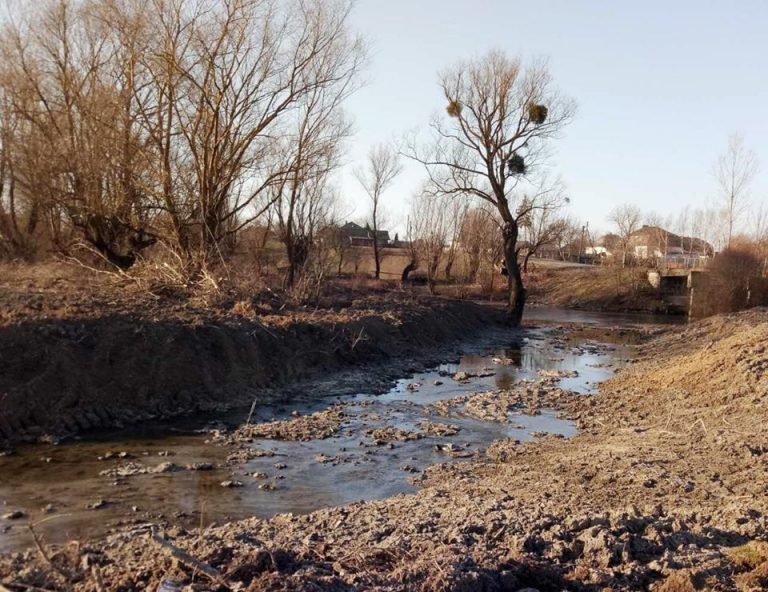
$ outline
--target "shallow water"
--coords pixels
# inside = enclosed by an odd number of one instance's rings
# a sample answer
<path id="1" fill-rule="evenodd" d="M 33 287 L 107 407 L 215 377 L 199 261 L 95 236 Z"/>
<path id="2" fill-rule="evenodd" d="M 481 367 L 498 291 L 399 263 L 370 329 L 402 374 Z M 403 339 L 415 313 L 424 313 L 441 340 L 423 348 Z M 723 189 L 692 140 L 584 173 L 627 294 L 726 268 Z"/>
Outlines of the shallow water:
<path id="1" fill-rule="evenodd" d="M 615 315 L 555 313 L 536 310 L 526 318 L 614 326 L 565 337 L 555 328 L 546 326 L 503 332 L 464 345 L 460 360 L 400 380 L 385 394 L 364 393 L 309 402 L 259 407 L 254 421 L 286 418 L 293 410 L 306 414 L 341 400 L 350 419 L 335 438 L 305 442 L 258 440 L 253 446 L 272 453 L 235 467 L 223 466 L 211 471 L 183 471 L 118 478 L 98 474 L 127 460 L 97 460 L 108 451 L 126 452 L 132 460 L 148 467 L 168 461 L 180 466 L 202 462 L 223 465 L 230 449 L 205 443 L 206 435 L 175 432 L 199 425 L 199 418 L 184 424 L 138 426 L 127 432 L 62 445 L 26 447 L 0 461 L 0 514 L 22 509 L 29 517 L 13 521 L 0 519 L 0 552 L 26 547 L 31 541 L 27 521 L 38 524 L 35 528 L 50 543 L 101 536 L 117 526 L 148 521 L 164 521 L 185 526 L 207 525 L 250 516 L 267 517 L 286 512 L 303 513 L 324 507 L 362 500 L 379 499 L 416 489 L 413 481 L 425 467 L 436 463 L 461 461 L 435 448 L 449 442 L 471 454 L 498 439 L 513 438 L 522 441 L 533 439 L 532 432 L 548 432 L 571 436 L 575 430 L 572 424 L 547 411 L 535 416 L 515 415 L 509 423 L 493 423 L 459 415 L 448 419 L 431 415 L 429 404 L 466 393 L 513 387 L 518 381 L 535 379 L 540 370 L 575 371 L 579 376 L 561 379 L 561 387 L 587 394 L 625 362 L 630 353 L 627 344 L 631 338 L 616 327 L 643 324 L 660 319 Z M 427 420 L 459 426 L 458 435 L 392 443 L 394 447 L 376 446 L 365 431 L 386 426 L 414 430 L 419 422 Z M 445 376 L 460 370 L 483 375 L 460 384 Z M 221 481 L 240 480 L 244 487 L 224 488 Z M 98 499 L 108 502 L 100 509 L 86 508 Z M 331 462 L 319 462 L 318 455 L 338 458 Z M 264 482 L 275 486 L 274 490 L 259 489 Z M 267 479 L 254 479 L 252 473 L 265 473 Z"/>

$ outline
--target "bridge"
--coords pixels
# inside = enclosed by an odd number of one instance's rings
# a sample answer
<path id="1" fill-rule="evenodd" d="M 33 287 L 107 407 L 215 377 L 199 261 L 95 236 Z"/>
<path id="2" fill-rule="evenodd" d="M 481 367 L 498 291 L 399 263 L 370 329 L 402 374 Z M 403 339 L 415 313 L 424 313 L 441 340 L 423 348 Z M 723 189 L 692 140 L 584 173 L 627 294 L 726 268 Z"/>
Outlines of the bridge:
<path id="1" fill-rule="evenodd" d="M 671 308 L 687 313 L 690 318 L 701 318 L 719 312 L 727 312 L 721 308 L 728 305 L 736 311 L 756 306 L 768 306 L 768 278 L 760 277 L 739 278 L 728 283 L 726 277 L 713 285 L 713 279 L 707 269 L 696 269 L 674 268 L 661 270 L 657 269 L 648 271 L 648 283 L 657 290 L 662 301 Z"/>

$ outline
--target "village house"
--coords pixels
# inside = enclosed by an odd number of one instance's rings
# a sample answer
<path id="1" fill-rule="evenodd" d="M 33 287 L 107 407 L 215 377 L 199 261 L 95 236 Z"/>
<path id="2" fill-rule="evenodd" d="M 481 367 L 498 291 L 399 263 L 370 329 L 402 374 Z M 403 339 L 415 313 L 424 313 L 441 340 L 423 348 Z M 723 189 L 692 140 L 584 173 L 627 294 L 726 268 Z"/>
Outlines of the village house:
<path id="1" fill-rule="evenodd" d="M 374 233 L 372 229 L 366 225 L 365 227 L 359 225 L 353 222 L 349 222 L 340 228 L 344 234 L 348 239 L 351 246 L 374 247 Z M 388 230 L 379 230 L 376 234 L 378 241 L 378 246 L 383 247 L 390 246 L 391 241 Z"/>
<path id="2" fill-rule="evenodd" d="M 642 261 L 654 260 L 659 265 L 667 267 L 696 267 L 703 266 L 714 254 L 713 246 L 701 239 L 694 237 L 681 236 L 657 226 L 644 225 L 641 229 L 632 234 L 630 238 L 630 251 L 635 258 Z"/>

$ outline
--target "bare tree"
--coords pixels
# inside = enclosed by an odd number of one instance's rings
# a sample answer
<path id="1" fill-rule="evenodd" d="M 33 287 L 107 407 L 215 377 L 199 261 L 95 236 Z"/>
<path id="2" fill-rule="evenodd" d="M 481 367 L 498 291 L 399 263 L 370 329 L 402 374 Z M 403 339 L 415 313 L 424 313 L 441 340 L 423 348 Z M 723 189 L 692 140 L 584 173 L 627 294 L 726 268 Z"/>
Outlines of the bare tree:
<path id="1" fill-rule="evenodd" d="M 503 248 L 508 276 L 508 301 L 511 320 L 515 325 L 521 321 L 526 298 L 518 257 L 519 224 L 516 213 L 520 194 L 515 192 L 518 184 L 531 177 L 537 164 L 544 158 L 547 141 L 556 136 L 573 116 L 574 104 L 554 91 L 546 64 L 535 64 L 524 70 L 519 60 L 510 58 L 501 52 L 495 51 L 475 60 L 459 63 L 441 76 L 441 87 L 447 103 L 447 117 L 437 118 L 432 122 L 433 144 L 421 149 L 414 140 L 405 149 L 406 155 L 423 164 L 428 174 L 435 195 L 456 195 L 484 200 L 497 210 L 503 221 Z"/>
<path id="2" fill-rule="evenodd" d="M 148 231 L 152 214 L 145 199 L 144 186 L 147 160 L 141 158 L 142 139 L 132 116 L 131 88 L 135 78 L 129 67 L 132 54 L 116 33 L 106 25 L 93 2 L 74 3 L 62 0 L 40 3 L 39 10 L 21 14 L 17 22 L 6 23 L 2 46 L 4 95 L 9 101 L 19 122 L 18 150 L 14 153 L 14 185 L 22 192 L 43 201 L 45 210 L 56 216 L 63 215 L 86 242 L 112 264 L 123 268 L 131 265 L 142 250 L 154 242 Z"/>
<path id="3" fill-rule="evenodd" d="M 381 247 L 379 234 L 383 219 L 382 196 L 402 171 L 402 167 L 396 151 L 389 146 L 383 144 L 373 147 L 368 153 L 366 165 L 356 170 L 355 175 L 371 202 L 371 209 L 369 225 L 372 231 L 375 267 L 375 278 L 379 280 L 381 271 Z"/>
<path id="4" fill-rule="evenodd" d="M 335 207 L 336 197 L 328 187 L 328 177 L 340 164 L 342 141 L 351 133 L 351 127 L 341 111 L 341 102 L 348 92 L 350 81 L 336 88 L 317 88 L 299 103 L 296 114 L 295 131 L 287 134 L 279 141 L 275 142 L 274 153 L 275 170 L 268 199 L 277 223 L 278 236 L 285 246 L 288 263 L 286 283 L 292 285 L 308 258 L 321 222 L 326 225 L 332 217 L 329 212 Z"/>
<path id="5" fill-rule="evenodd" d="M 670 233 L 665 228 L 666 224 L 661 215 L 656 212 L 649 212 L 645 217 L 645 223 L 648 233 L 652 240 L 649 246 L 651 251 L 647 253 L 647 258 L 651 260 L 661 259 L 656 264 L 666 265 L 669 252 Z M 655 255 L 658 250 L 659 256 Z"/>
<path id="6" fill-rule="evenodd" d="M 469 200 L 462 199 L 456 195 L 448 199 L 446 211 L 446 223 L 448 227 L 447 243 L 444 272 L 446 281 L 451 282 L 453 267 L 455 263 L 457 254 L 459 253 L 459 238 L 465 218 L 471 205 Z"/>
<path id="7" fill-rule="evenodd" d="M 558 211 L 570 200 L 565 196 L 565 190 L 561 181 L 550 183 L 546 177 L 542 177 L 534 192 L 524 195 L 516 213 L 516 218 L 521 231 L 522 242 L 518 247 L 518 258 L 522 253 L 523 261 L 523 271 L 527 273 L 529 260 L 545 245 L 557 241 L 557 236 L 566 230 L 564 221 L 557 216 Z"/>
<path id="8" fill-rule="evenodd" d="M 684 255 L 689 255 L 692 253 L 694 245 L 694 237 L 691 227 L 692 219 L 690 206 L 686 204 L 680 211 L 673 221 L 672 225 L 677 233 L 680 237 L 680 246 Z"/>
<path id="9" fill-rule="evenodd" d="M 40 202 L 29 195 L 17 190 L 14 168 L 15 164 L 14 151 L 18 122 L 13 111 L 5 100 L 0 99 L 0 150 L 0 257 L 29 259 L 34 255 L 37 248 L 37 232 L 41 219 L 41 211 Z"/>
<path id="10" fill-rule="evenodd" d="M 711 245 L 715 252 L 722 249 L 724 242 L 722 223 L 722 214 L 717 209 L 711 208 L 697 208 L 692 212 L 691 219 L 691 234 Z"/>
<path id="11" fill-rule="evenodd" d="M 622 251 L 622 267 L 626 267 L 627 255 L 631 242 L 632 235 L 640 229 L 642 218 L 642 211 L 636 206 L 628 204 L 624 204 L 613 209 L 610 214 L 608 220 L 613 223 L 616 228 Z"/>
<path id="12" fill-rule="evenodd" d="M 556 243 L 561 260 L 565 261 L 573 258 L 572 250 L 575 244 L 579 241 L 586 229 L 586 225 L 568 215 L 560 219 L 561 227 L 555 238 Z"/>
<path id="13" fill-rule="evenodd" d="M 296 162 L 275 149 L 302 134 L 297 123 L 312 105 L 323 104 L 317 119 L 336 117 L 342 101 L 355 89 L 355 79 L 365 57 L 363 42 L 349 31 L 350 0 L 338 0 L 45 0 L 3 29 L 1 78 L 3 96 L 9 99 L 20 122 L 23 150 L 14 151 L 14 186 L 43 200 L 53 220 L 62 215 L 85 241 L 111 263 L 123 268 L 130 266 L 145 248 L 160 241 L 183 256 L 192 271 L 235 247 L 237 232 L 267 212 L 278 194 L 273 189 L 296 174 Z M 314 122 L 312 130 L 327 127 Z"/>
<path id="14" fill-rule="evenodd" d="M 719 190 L 719 197 L 725 214 L 726 234 L 726 247 L 730 247 L 736 225 L 747 207 L 751 185 L 759 167 L 756 154 L 745 146 L 743 139 L 739 134 L 732 134 L 729 139 L 728 148 L 718 159 L 715 169 L 715 173 Z"/>
<path id="15" fill-rule="evenodd" d="M 477 280 L 478 274 L 484 251 L 487 247 L 487 239 L 488 235 L 487 230 L 488 226 L 491 222 L 487 212 L 481 208 L 475 207 L 468 211 L 463 220 L 459 236 L 459 243 L 467 261 L 467 266 L 466 281 L 473 285 Z"/>
<path id="16" fill-rule="evenodd" d="M 416 253 L 416 259 L 424 270 L 426 274 L 430 292 L 434 293 L 439 266 L 444 254 L 449 237 L 451 224 L 450 213 L 444 209 L 446 204 L 426 191 L 414 196 L 411 205 L 409 223 L 409 239 Z"/>

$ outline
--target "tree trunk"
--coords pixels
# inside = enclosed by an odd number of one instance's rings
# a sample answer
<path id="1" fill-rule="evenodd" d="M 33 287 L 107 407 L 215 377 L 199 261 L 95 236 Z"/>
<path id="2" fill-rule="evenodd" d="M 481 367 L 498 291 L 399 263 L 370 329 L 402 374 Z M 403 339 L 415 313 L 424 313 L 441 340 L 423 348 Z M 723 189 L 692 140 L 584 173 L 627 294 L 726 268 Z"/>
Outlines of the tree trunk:
<path id="1" fill-rule="evenodd" d="M 444 270 L 446 282 L 450 283 L 452 279 L 452 268 L 454 264 L 455 258 L 455 254 L 453 251 L 449 251 L 448 258 Z"/>
<path id="2" fill-rule="evenodd" d="M 468 282 L 472 284 L 476 283 L 480 265 L 480 255 L 479 251 L 477 252 L 472 252 L 470 256 L 470 260 L 468 274 Z"/>
<path id="3" fill-rule="evenodd" d="M 380 279 L 380 258 L 378 240 L 376 235 L 377 231 L 374 226 L 374 234 L 373 243 L 375 263 L 375 279 Z"/>
<path id="4" fill-rule="evenodd" d="M 409 262 L 407 266 L 403 270 L 401 276 L 401 282 L 404 284 L 409 281 L 409 277 L 411 272 L 417 269 L 417 264 L 416 260 L 412 258 Z"/>
<path id="5" fill-rule="evenodd" d="M 531 256 L 530 252 L 525 255 L 524 259 L 523 268 L 523 272 L 526 273 L 528 272 L 528 268 L 529 260 Z"/>
<path id="6" fill-rule="evenodd" d="M 517 326 L 521 323 L 527 294 L 523 284 L 522 276 L 520 266 L 517 255 L 517 229 L 515 225 L 507 223 L 504 229 L 504 253 L 505 261 L 508 273 L 508 300 L 510 319 L 513 325 Z"/>

